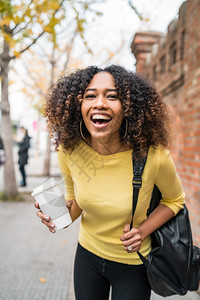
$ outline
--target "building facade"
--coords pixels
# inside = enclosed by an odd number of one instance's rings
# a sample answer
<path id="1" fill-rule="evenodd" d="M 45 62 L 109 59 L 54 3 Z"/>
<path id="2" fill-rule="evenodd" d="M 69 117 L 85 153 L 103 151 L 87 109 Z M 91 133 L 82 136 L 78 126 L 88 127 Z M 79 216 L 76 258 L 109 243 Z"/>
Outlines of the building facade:
<path id="1" fill-rule="evenodd" d="M 157 89 L 161 94 L 165 102 L 169 105 L 174 126 L 174 144 L 172 150 L 173 156 L 186 193 L 186 203 L 189 208 L 195 244 L 200 245 L 200 146 L 200 0 L 186 0 L 179 9 L 179 16 L 169 24 L 167 34 L 156 32 L 137 32 L 130 47 L 136 59 L 136 71 L 141 73 L 148 77 L 155 85 Z"/>

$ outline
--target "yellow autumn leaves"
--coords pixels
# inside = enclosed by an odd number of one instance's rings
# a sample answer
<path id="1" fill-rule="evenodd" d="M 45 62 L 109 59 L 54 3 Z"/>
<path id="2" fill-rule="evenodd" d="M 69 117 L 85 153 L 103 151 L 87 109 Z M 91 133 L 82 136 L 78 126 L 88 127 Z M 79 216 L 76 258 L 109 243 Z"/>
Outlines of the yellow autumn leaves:
<path id="1" fill-rule="evenodd" d="M 46 32 L 54 35 L 54 29 L 57 24 L 59 24 L 64 17 L 64 10 L 61 4 L 65 1 L 59 0 L 33 0 L 29 6 L 27 1 L 23 0 L 16 2 L 18 4 L 10 4 L 10 1 L 4 0 L 0 2 L 0 12 L 1 16 L 0 21 L 0 26 L 1 32 L 4 38 L 9 45 L 9 48 L 13 48 L 25 38 L 33 39 L 37 36 L 39 32 Z M 15 50 L 14 55 L 19 57 L 20 51 Z"/>

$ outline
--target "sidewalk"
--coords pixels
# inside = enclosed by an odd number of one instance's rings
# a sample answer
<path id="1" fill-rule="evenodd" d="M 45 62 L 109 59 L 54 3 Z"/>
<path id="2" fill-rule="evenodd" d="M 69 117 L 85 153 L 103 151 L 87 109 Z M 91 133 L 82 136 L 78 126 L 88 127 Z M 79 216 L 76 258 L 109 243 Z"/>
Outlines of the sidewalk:
<path id="1" fill-rule="evenodd" d="M 38 156 L 35 156 L 35 155 L 32 149 L 31 148 L 32 151 L 30 151 L 29 156 L 29 160 L 27 165 L 25 165 L 25 168 L 27 176 L 27 186 L 25 187 L 20 187 L 18 186 L 18 191 L 21 192 L 31 193 L 34 188 L 40 185 L 44 182 L 50 178 L 46 177 L 43 177 L 42 175 L 44 160 L 44 155 L 43 153 Z M 61 176 L 60 173 L 57 163 L 57 154 L 54 150 L 51 153 L 51 177 L 57 177 Z M 15 173 L 17 186 L 21 180 L 21 176 L 19 171 L 19 167 L 17 163 L 18 159 L 17 150 L 17 148 L 14 148 Z M 0 170 L 0 191 L 3 190 L 3 167 L 1 167 Z"/>
<path id="2" fill-rule="evenodd" d="M 61 230 L 52 235 L 36 216 L 36 210 L 34 207 L 34 201 L 30 194 L 34 188 L 45 182 L 49 178 L 41 176 L 43 164 L 43 156 L 36 157 L 30 154 L 29 163 L 26 167 L 27 177 L 27 186 L 19 188 L 19 192 L 27 193 L 26 202 L 0 202 L 0 238 L 1 242 L 0 253 L 1 260 L 0 269 L 0 300 L 45 300 L 49 299 L 54 300 L 74 300 L 72 278 L 73 263 L 78 236 L 79 221 L 77 221 L 66 230 Z M 57 165 L 56 152 L 51 152 L 51 173 L 52 177 L 59 177 L 60 173 Z M 15 152 L 14 158 L 15 162 L 16 179 L 17 183 L 21 181 L 17 163 L 17 156 Z M 0 181 L 0 190 L 3 189 L 2 175 L 3 171 L 1 168 Z"/>
<path id="3" fill-rule="evenodd" d="M 77 221 L 66 230 L 61 230 L 52 235 L 36 216 L 36 211 L 31 201 L 15 203 L 17 202 L 0 202 L 0 238 L 1 242 L 0 253 L 1 260 L 0 267 L 0 300 L 74 300 L 73 291 L 72 275 L 73 263 L 77 241 L 79 222 Z"/>
<path id="4" fill-rule="evenodd" d="M 0 253 L 1 260 L 0 269 L 0 300 L 75 300 L 73 289 L 73 264 L 78 237 L 79 224 L 80 220 L 78 220 L 67 229 L 58 231 L 54 234 L 50 233 L 37 217 L 33 202 L 33 197 L 28 197 L 25 202 L 0 202 L 0 238 L 1 242 Z M 26 167 L 28 177 L 27 182 L 28 184 L 26 188 L 20 188 L 20 191 L 29 193 L 37 186 L 49 178 L 41 177 L 41 166 L 43 166 L 43 157 L 30 156 L 29 163 Z M 168 297 L 164 299 L 179 300 L 199 300 L 200 296 L 195 293 L 189 293 L 184 297 L 176 296 Z M 60 173 L 57 164 L 56 153 L 52 152 L 52 156 L 51 175 L 57 177 Z M 165 298 L 152 294 L 151 300 L 160 300 Z M 17 180 L 21 179 L 20 178 L 17 164 L 16 169 Z"/>
<path id="5" fill-rule="evenodd" d="M 75 300 L 73 289 L 73 264 L 78 233 L 79 220 L 72 224 L 68 229 L 59 231 L 52 235 L 40 222 L 36 216 L 36 212 L 31 201 L 15 203 L 5 202 L 0 202 L 0 237 L 1 241 L 0 254 L 1 259 L 0 270 L 0 300 Z M 175 296 L 165 299 L 177 300 L 181 299 L 188 300 L 198 300 L 199 296 L 195 293 L 191 293 L 183 297 Z M 160 300 L 165 298 L 153 295 L 151 300 Z"/>

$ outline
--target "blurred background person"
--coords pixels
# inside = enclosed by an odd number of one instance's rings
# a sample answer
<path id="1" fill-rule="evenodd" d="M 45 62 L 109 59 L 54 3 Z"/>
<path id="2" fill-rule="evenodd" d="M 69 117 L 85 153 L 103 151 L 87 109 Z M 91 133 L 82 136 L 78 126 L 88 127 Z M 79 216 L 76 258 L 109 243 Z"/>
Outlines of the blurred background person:
<path id="1" fill-rule="evenodd" d="M 20 173 L 21 173 L 22 179 L 20 182 L 20 186 L 23 187 L 24 187 L 27 185 L 26 178 L 25 165 L 28 164 L 28 151 L 30 147 L 30 138 L 28 134 L 28 130 L 26 128 L 22 127 L 20 127 L 20 131 L 19 135 L 17 139 L 17 143 L 19 147 L 19 149 L 18 153 L 19 157 L 18 161 Z"/>
<path id="2" fill-rule="evenodd" d="M 4 164 L 5 164 L 6 160 L 6 158 L 4 146 L 2 138 L 0 136 L 0 166 Z"/>

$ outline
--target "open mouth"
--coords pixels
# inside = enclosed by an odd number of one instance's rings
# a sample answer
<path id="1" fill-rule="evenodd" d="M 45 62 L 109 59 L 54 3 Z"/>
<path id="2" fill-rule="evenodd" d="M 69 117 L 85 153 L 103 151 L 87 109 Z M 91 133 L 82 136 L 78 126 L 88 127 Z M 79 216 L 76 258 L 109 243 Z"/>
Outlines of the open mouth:
<path id="1" fill-rule="evenodd" d="M 111 120 L 112 118 L 110 116 L 106 115 L 94 114 L 96 115 L 92 115 L 91 117 L 91 121 L 96 125 L 104 125 L 108 124 Z"/>

